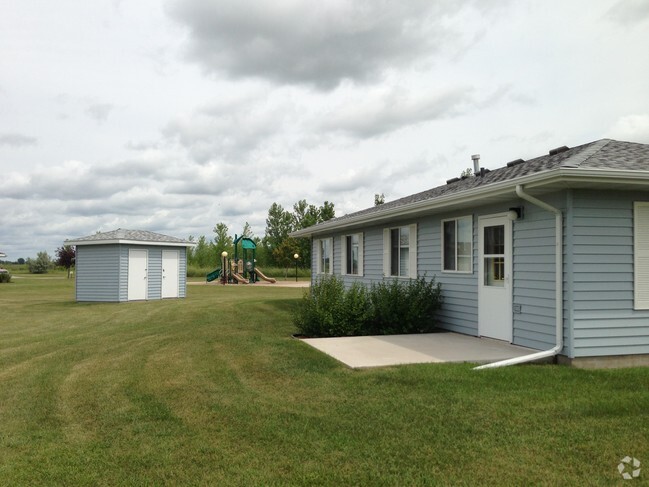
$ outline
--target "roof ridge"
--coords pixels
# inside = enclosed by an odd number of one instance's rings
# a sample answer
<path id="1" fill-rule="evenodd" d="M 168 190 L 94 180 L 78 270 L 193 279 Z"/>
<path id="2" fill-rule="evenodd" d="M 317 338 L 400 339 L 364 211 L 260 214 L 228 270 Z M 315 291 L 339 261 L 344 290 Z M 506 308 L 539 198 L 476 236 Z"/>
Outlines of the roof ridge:
<path id="1" fill-rule="evenodd" d="M 611 139 L 604 138 L 591 143 L 582 150 L 568 158 L 560 164 L 560 168 L 577 168 L 602 149 L 612 141 Z"/>

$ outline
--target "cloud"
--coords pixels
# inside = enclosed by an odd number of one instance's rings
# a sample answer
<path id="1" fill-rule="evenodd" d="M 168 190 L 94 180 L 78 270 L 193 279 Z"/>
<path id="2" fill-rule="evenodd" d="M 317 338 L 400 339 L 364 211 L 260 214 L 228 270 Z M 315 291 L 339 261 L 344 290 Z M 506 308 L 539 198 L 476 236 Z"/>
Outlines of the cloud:
<path id="1" fill-rule="evenodd" d="M 189 29 L 188 57 L 202 65 L 205 71 L 233 78 L 262 78 L 277 84 L 305 84 L 329 91 L 345 79 L 360 83 L 375 83 L 385 70 L 404 68 L 449 46 L 460 34 L 448 26 L 448 19 L 473 2 L 415 0 L 396 2 L 365 0 L 341 0 L 321 2 L 298 0 L 288 2 L 241 0 L 224 0 L 217 2 L 206 2 L 202 0 L 174 1 L 168 9 L 170 15 Z"/>
<path id="2" fill-rule="evenodd" d="M 608 10 L 606 17 L 623 25 L 632 25 L 641 23 L 649 19 L 649 3 L 645 0 L 620 0 Z"/>
<path id="3" fill-rule="evenodd" d="M 6 146 L 19 148 L 20 147 L 33 146 L 37 145 L 38 141 L 35 137 L 33 137 L 15 133 L 5 133 L 0 135 L 0 146 Z"/>
<path id="4" fill-rule="evenodd" d="M 115 108 L 113 105 L 105 103 L 94 103 L 86 108 L 86 114 L 97 121 L 102 122 L 106 121 L 111 111 Z"/>
<path id="5" fill-rule="evenodd" d="M 81 161 L 69 160 L 58 166 L 45 168 L 41 167 L 27 172 L 11 172 L 6 175 L 5 179 L 7 186 L 3 193 L 5 197 L 18 200 L 52 200 L 65 201 L 102 199 L 137 186 L 139 180 L 151 178 L 152 170 L 155 166 L 154 162 L 134 161 L 129 161 L 112 165 L 89 164 Z"/>
<path id="6" fill-rule="evenodd" d="M 614 139 L 637 142 L 640 143 L 649 143 L 649 114 L 633 114 L 620 117 L 609 130 L 607 136 Z"/>
<path id="7" fill-rule="evenodd" d="M 368 93 L 364 96 L 360 96 L 353 102 L 348 100 L 332 109 L 321 124 L 321 128 L 349 136 L 360 138 L 370 138 L 423 122 L 446 118 L 459 114 L 471 99 L 472 88 L 464 86 L 460 86 L 444 90 L 434 91 L 427 93 L 409 93 L 402 90 L 391 90 L 387 92 Z"/>

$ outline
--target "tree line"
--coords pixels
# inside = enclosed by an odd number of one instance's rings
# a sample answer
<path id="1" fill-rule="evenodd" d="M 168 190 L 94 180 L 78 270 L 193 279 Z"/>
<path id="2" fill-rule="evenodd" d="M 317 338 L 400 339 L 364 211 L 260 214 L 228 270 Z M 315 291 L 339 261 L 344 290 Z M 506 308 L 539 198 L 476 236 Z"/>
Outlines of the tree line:
<path id="1" fill-rule="evenodd" d="M 274 201 L 267 213 L 265 233 L 263 237 L 254 235 L 248 222 L 238 231 L 229 229 L 225 223 L 219 222 L 213 228 L 213 237 L 209 238 L 204 235 L 199 237 L 189 236 L 189 240 L 196 243 L 195 247 L 188 249 L 188 265 L 204 269 L 219 267 L 221 253 L 225 251 L 232 256 L 234 252 L 234 234 L 247 237 L 253 240 L 256 246 L 255 257 L 259 266 L 278 267 L 288 268 L 295 265 L 294 255 L 298 254 L 298 266 L 311 268 L 311 243 L 309 239 L 297 239 L 289 237 L 289 233 L 329 220 L 335 217 L 334 203 L 326 201 L 320 206 L 310 204 L 305 200 L 300 200 L 293 205 L 292 212 Z"/>

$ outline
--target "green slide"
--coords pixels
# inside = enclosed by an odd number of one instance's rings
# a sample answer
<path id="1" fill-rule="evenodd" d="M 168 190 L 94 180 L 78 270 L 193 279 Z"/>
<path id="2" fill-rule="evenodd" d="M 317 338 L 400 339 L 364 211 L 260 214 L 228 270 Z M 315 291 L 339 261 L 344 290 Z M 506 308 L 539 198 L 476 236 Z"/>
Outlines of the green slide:
<path id="1" fill-rule="evenodd" d="M 211 282 L 217 279 L 221 274 L 221 269 L 219 268 L 207 274 L 206 278 L 207 282 Z"/>

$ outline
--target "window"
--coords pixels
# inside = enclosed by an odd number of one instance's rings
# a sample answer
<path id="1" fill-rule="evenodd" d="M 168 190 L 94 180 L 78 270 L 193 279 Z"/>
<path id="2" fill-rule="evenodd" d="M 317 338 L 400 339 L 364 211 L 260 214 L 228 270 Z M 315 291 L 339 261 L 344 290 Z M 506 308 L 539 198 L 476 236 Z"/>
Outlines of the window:
<path id="1" fill-rule="evenodd" d="M 649 309 L 649 202 L 636 202 L 634 206 L 634 309 Z"/>
<path id="2" fill-rule="evenodd" d="M 472 255 L 473 225 L 471 216 L 467 216 L 454 219 L 446 220 L 442 220 L 442 255 L 443 271 L 449 272 L 472 272 Z"/>
<path id="3" fill-rule="evenodd" d="M 333 274 L 333 239 L 329 238 L 330 239 L 322 239 L 317 241 L 317 255 L 318 259 L 317 264 L 317 273 L 324 274 Z"/>
<path id="4" fill-rule="evenodd" d="M 417 278 L 417 224 L 411 225 L 384 229 L 384 276 L 406 277 Z"/>
<path id="5" fill-rule="evenodd" d="M 342 271 L 342 275 L 363 275 L 363 233 L 342 236 L 342 242 L 341 251 L 342 253 L 341 260 L 343 264 Z"/>

